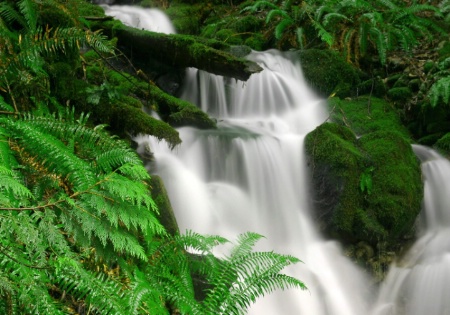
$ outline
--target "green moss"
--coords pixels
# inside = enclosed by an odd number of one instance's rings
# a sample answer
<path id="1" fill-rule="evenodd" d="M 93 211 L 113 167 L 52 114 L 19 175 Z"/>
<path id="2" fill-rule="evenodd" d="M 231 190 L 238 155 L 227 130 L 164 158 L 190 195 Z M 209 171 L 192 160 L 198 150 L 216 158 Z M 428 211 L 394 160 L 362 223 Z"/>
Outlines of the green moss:
<path id="1" fill-rule="evenodd" d="M 254 50 L 259 51 L 265 50 L 267 48 L 266 45 L 266 41 L 262 34 L 254 34 L 246 39 L 244 42 L 245 45 L 250 47 Z"/>
<path id="2" fill-rule="evenodd" d="M 412 92 L 410 88 L 408 87 L 397 87 L 390 89 L 387 94 L 391 100 L 398 102 L 403 102 L 403 103 L 409 100 L 412 96 Z"/>
<path id="3" fill-rule="evenodd" d="M 173 126 L 176 127 L 187 125 L 196 127 L 202 129 L 216 128 L 216 122 L 212 120 L 209 116 L 194 105 L 188 102 L 176 98 L 161 91 L 159 88 L 152 86 L 149 92 L 149 95 L 157 111 L 163 119 Z"/>
<path id="4" fill-rule="evenodd" d="M 247 15 L 249 16 L 245 16 L 237 18 L 233 26 L 233 27 L 236 31 L 240 33 L 251 32 L 256 32 L 262 28 L 264 24 L 264 20 L 257 16 L 251 15 Z"/>
<path id="5" fill-rule="evenodd" d="M 183 34 L 190 34 L 194 35 L 199 34 L 201 22 L 209 7 L 202 4 L 193 5 L 181 4 L 171 5 L 165 12 L 169 17 L 178 33 Z"/>
<path id="6" fill-rule="evenodd" d="M 376 221 L 384 227 L 388 233 L 390 240 L 396 240 L 411 229 L 417 216 L 420 211 L 423 194 L 423 187 L 421 179 L 420 163 L 412 150 L 411 146 L 404 138 L 393 132 L 385 131 L 379 131 L 364 136 L 360 138 L 359 143 L 362 150 L 366 151 L 369 156 L 371 164 L 375 169 L 372 180 L 373 184 L 372 193 L 365 200 L 365 205 L 366 211 L 373 214 Z"/>
<path id="7" fill-rule="evenodd" d="M 357 139 L 350 129 L 342 125 L 327 123 L 320 126 L 306 136 L 305 146 L 309 162 L 314 189 L 315 211 L 326 233 L 343 241 L 353 243 L 362 240 L 374 245 L 380 240 L 385 240 L 392 244 L 396 242 L 412 228 L 415 219 L 421 208 L 423 189 L 421 178 L 420 164 L 407 140 L 399 132 L 387 131 L 377 131 L 369 133 Z M 370 189 L 362 189 L 361 182 L 363 175 L 370 179 Z"/>
<path id="8" fill-rule="evenodd" d="M 332 94 L 342 97 L 357 95 L 357 91 L 356 88 L 360 81 L 357 71 L 354 67 L 349 64 L 337 53 L 330 50 L 309 49 L 299 51 L 298 54 L 302 67 L 305 78 L 309 85 L 313 88 L 320 94 L 327 97 Z"/>
<path id="9" fill-rule="evenodd" d="M 345 100 L 335 97 L 328 99 L 328 103 L 329 107 L 332 111 L 332 120 L 340 124 L 350 127 L 356 134 L 361 135 L 376 131 L 387 130 L 399 133 L 406 139 L 410 138 L 407 128 L 403 125 L 399 115 L 387 101 L 378 98 L 365 96 L 354 99 L 345 99 Z"/>
<path id="10" fill-rule="evenodd" d="M 243 42 L 241 36 L 232 29 L 222 29 L 218 31 L 217 31 L 214 37 L 218 40 L 225 42 L 230 45 L 241 45 Z"/>

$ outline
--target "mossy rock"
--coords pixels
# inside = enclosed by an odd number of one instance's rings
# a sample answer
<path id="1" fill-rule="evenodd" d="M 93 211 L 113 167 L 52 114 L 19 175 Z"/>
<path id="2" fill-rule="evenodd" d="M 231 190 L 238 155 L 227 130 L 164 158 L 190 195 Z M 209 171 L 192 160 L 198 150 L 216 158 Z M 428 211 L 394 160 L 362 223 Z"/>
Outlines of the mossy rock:
<path id="1" fill-rule="evenodd" d="M 344 126 L 332 123 L 324 123 L 306 136 L 305 144 L 313 186 L 313 198 L 316 216 L 325 233 L 346 243 L 353 243 L 363 241 L 373 245 L 380 240 L 385 240 L 392 244 L 398 241 L 412 229 L 415 219 L 421 208 L 423 189 L 421 178 L 420 164 L 407 140 L 400 133 L 389 131 L 378 131 L 367 134 L 358 139 L 350 129 Z"/>
<path id="2" fill-rule="evenodd" d="M 328 99 L 328 107 L 332 112 L 331 117 L 334 122 L 344 125 L 352 129 L 357 135 L 361 135 L 376 131 L 387 130 L 399 133 L 406 139 L 410 138 L 410 134 L 406 127 L 402 124 L 401 117 L 393 106 L 388 102 L 380 98 L 365 96 L 361 96 L 363 97 L 342 99 L 335 97 Z"/>
<path id="3" fill-rule="evenodd" d="M 179 229 L 168 195 L 163 182 L 161 178 L 156 175 L 152 175 L 150 180 L 151 192 L 152 197 L 156 204 L 158 208 L 159 212 L 158 218 L 160 222 L 166 229 L 169 234 L 174 235 L 179 234 Z"/>
<path id="4" fill-rule="evenodd" d="M 323 96 L 327 97 L 333 94 L 342 97 L 357 95 L 356 88 L 360 82 L 358 71 L 353 66 L 348 63 L 337 53 L 330 50 L 309 49 L 307 50 L 302 50 L 298 52 L 298 57 L 301 63 L 305 78 L 309 85 L 318 93 Z"/>

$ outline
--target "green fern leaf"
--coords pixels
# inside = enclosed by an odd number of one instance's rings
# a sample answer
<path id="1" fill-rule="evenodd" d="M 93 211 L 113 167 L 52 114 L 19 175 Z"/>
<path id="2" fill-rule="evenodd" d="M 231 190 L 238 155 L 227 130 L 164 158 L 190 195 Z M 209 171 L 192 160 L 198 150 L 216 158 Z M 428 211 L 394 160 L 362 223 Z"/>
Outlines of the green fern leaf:
<path id="1" fill-rule="evenodd" d="M 447 105 L 450 104 L 450 76 L 447 76 L 442 78 L 437 81 L 432 85 L 428 94 L 430 101 L 432 107 L 437 107 L 441 100 L 443 102 L 442 103 Z"/>
<path id="2" fill-rule="evenodd" d="M 266 21 L 264 22 L 268 23 L 270 22 L 277 17 L 279 17 L 283 19 L 283 20 L 286 19 L 291 20 L 291 18 L 287 13 L 286 11 L 279 9 L 273 9 L 267 14 L 266 19 Z"/>
<path id="3" fill-rule="evenodd" d="M 34 2 L 35 1 L 29 0 L 20 0 L 18 3 L 19 8 L 24 18 L 27 23 L 28 29 L 32 31 L 32 30 L 36 29 L 37 23 L 37 14 L 36 14 L 38 11 Z"/>
<path id="4" fill-rule="evenodd" d="M 333 44 L 334 40 L 332 34 L 327 31 L 321 24 L 315 21 L 312 22 L 312 23 L 314 27 L 318 32 L 318 34 L 321 40 L 323 41 L 331 47 Z"/>

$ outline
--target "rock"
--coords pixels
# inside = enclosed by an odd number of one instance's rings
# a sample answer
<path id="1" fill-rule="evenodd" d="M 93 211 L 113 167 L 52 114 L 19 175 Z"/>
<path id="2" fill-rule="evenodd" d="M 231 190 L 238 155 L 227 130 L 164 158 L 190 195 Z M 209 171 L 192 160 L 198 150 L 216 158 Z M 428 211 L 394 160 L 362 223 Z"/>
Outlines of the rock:
<path id="1" fill-rule="evenodd" d="M 324 228 L 325 233 L 346 243 L 365 242 L 373 246 L 380 239 L 393 243 L 400 239 L 413 227 L 416 216 L 420 212 L 423 188 L 419 161 L 414 154 L 409 143 L 395 131 L 378 131 L 369 133 L 357 139 L 353 132 L 348 127 L 326 122 L 307 135 L 305 143 L 313 187 L 315 217 Z"/>

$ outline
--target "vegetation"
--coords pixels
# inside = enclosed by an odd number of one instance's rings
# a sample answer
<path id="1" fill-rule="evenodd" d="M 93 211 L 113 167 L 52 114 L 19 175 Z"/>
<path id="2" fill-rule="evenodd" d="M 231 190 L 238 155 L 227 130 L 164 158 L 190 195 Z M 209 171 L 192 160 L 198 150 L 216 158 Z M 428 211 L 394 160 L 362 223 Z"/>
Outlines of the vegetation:
<path id="1" fill-rule="evenodd" d="M 450 156 L 449 23 L 450 2 L 446 0 L 357 0 L 249 1 L 144 0 L 143 5 L 165 8 L 181 34 L 197 36 L 160 36 L 128 28 L 116 21 L 105 19 L 102 9 L 83 0 L 5 0 L 0 3 L 0 311 L 6 314 L 212 314 L 242 314 L 255 299 L 278 288 L 305 288 L 303 282 L 280 274 L 283 267 L 300 261 L 288 255 L 253 252 L 253 246 L 262 236 L 252 233 L 242 234 L 228 256 L 216 258 L 213 247 L 228 241 L 218 236 L 203 236 L 190 231 L 180 236 L 175 220 L 158 213 L 168 202 L 159 178 L 149 176 L 138 157 L 131 148 L 129 135 L 144 133 L 166 140 L 173 148 L 181 141 L 174 126 L 193 125 L 203 128 L 214 128 L 215 122 L 197 108 L 167 93 L 154 82 L 161 72 L 198 63 L 227 74 L 230 67 L 220 67 L 228 57 L 243 80 L 258 69 L 243 69 L 246 63 L 227 52 L 231 45 L 246 45 L 253 49 L 298 49 L 307 81 L 322 95 L 329 98 L 332 123 L 324 124 L 308 136 L 306 141 L 318 194 L 324 193 L 333 207 L 319 208 L 318 214 L 329 234 L 356 246 L 355 254 L 382 243 L 395 248 L 410 231 L 420 206 L 422 190 L 418 163 L 408 145 L 413 141 L 434 146 Z M 142 69 L 129 61 L 129 43 L 145 43 L 149 38 L 166 45 L 161 58 L 183 50 L 176 62 L 159 60 Z M 143 108 L 158 112 L 162 120 L 157 120 L 144 113 Z M 220 57 L 219 63 L 205 63 L 203 56 L 210 55 L 213 61 Z"/>
<path id="2" fill-rule="evenodd" d="M 253 252 L 253 246 L 262 236 L 252 233 L 242 234 L 227 257 L 214 257 L 214 246 L 229 242 L 218 236 L 203 236 L 190 231 L 181 236 L 176 226 L 161 226 L 157 204 L 164 205 L 163 188 L 151 189 L 159 183 L 149 176 L 141 160 L 131 147 L 126 133 L 147 132 L 174 145 L 180 143 L 176 131 L 165 122 L 150 118 L 140 109 L 148 102 L 151 109 L 164 104 L 179 105 L 172 96 L 129 74 L 118 58 L 114 40 L 109 40 L 98 31 L 91 31 L 89 22 L 82 16 L 99 11 L 85 1 L 22 0 L 0 2 L 0 314 L 244 314 L 247 307 L 257 298 L 278 288 L 306 288 L 302 282 L 281 273 L 283 267 L 300 262 L 297 258 L 270 252 Z M 177 111 L 167 112 L 168 118 L 182 124 L 183 114 L 171 117 Z M 203 287 L 196 284 L 197 277 L 201 279 Z"/>

